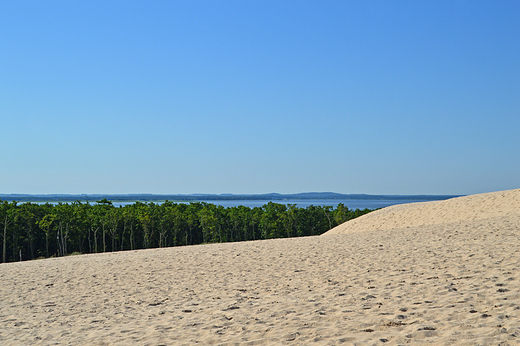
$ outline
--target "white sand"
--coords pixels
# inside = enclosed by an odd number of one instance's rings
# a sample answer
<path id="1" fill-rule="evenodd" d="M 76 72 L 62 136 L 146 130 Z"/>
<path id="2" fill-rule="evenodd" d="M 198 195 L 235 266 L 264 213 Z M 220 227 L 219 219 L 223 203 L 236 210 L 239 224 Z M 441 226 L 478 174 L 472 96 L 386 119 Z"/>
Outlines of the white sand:
<path id="1" fill-rule="evenodd" d="M 418 345 L 520 345 L 520 189 L 491 194 L 477 195 L 446 201 L 390 207 L 347 223 L 321 237 L 314 237 L 220 244 L 79 256 L 0 265 L 0 345 L 191 345 L 195 344 L 240 345 L 273 344 Z"/>

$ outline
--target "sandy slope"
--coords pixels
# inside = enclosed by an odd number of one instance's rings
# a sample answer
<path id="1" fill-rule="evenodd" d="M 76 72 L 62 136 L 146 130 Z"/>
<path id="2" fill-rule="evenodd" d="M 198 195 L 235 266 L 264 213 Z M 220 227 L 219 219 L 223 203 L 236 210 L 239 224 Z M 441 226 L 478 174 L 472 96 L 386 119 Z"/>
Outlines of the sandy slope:
<path id="1" fill-rule="evenodd" d="M 340 225 L 329 231 L 328 234 L 341 234 L 371 230 L 386 230 L 398 228 L 414 227 L 428 225 L 437 225 L 445 223 L 466 223 L 470 221 L 482 220 L 495 217 L 520 216 L 520 189 L 510 190 L 466 196 L 440 201 L 395 205 L 368 214 Z"/>
<path id="2" fill-rule="evenodd" d="M 348 233 L 313 237 L 198 246 L 79 256 L 0 265 L 0 345 L 189 345 L 198 344 L 251 345 L 262 344 L 425 345 L 520 345 L 520 240 L 519 189 L 499 193 L 473 196 L 447 201 L 387 208 L 346 224 Z M 378 214 L 386 220 L 391 229 L 378 230 L 374 225 L 385 228 Z M 453 213 L 449 208 L 458 208 L 459 213 Z M 347 225 L 356 222 L 356 229 Z"/>

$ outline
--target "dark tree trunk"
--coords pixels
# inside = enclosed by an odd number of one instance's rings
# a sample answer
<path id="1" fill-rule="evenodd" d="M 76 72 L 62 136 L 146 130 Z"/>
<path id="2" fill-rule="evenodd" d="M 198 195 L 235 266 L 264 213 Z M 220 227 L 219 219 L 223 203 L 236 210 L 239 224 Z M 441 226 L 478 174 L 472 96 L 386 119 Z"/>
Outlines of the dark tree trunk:
<path id="1" fill-rule="evenodd" d="M 4 225 L 3 242 L 3 263 L 6 263 L 6 253 L 7 231 L 8 221 L 8 217 L 6 214 Z"/>

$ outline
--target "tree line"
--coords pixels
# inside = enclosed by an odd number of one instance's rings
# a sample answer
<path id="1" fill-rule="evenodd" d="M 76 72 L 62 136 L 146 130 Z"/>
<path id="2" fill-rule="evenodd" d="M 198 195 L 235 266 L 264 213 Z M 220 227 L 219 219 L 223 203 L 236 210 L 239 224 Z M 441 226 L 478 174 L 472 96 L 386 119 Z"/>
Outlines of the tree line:
<path id="1" fill-rule="evenodd" d="M 161 204 L 137 202 L 116 208 L 107 198 L 94 203 L 76 201 L 71 203 L 43 204 L 0 201 L 0 238 L 2 242 L 2 263 L 67 255 L 73 253 L 95 253 L 163 247 L 182 246 L 209 243 L 242 241 L 319 235 L 344 222 L 367 213 L 372 210 L 352 210 L 340 203 L 336 208 L 329 206 L 310 206 L 302 209 L 294 204 L 281 204 L 270 202 L 260 207 L 249 208 L 245 206 L 226 207 L 204 202 L 178 203 L 167 201 Z"/>

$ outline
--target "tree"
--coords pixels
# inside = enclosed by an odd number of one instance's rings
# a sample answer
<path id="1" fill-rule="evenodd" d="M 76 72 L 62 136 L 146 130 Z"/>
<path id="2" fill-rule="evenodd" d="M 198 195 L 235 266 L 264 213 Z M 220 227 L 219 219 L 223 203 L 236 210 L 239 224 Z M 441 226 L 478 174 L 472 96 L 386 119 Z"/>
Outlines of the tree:
<path id="1" fill-rule="evenodd" d="M 116 251 L 116 242 L 117 230 L 120 218 L 119 211 L 115 208 L 109 210 L 107 214 L 107 223 L 109 227 L 109 231 L 111 235 L 112 244 L 111 251 Z"/>
<path id="2" fill-rule="evenodd" d="M 7 259 L 6 255 L 7 253 L 7 230 L 8 226 L 12 223 L 12 211 L 16 206 L 16 202 L 12 202 L 10 205 L 7 201 L 3 201 L 0 205 L 0 219 L 3 223 L 4 224 L 3 235 L 3 263 L 6 263 Z"/>
<path id="3" fill-rule="evenodd" d="M 130 249 L 133 250 L 136 248 L 135 246 L 134 225 L 136 221 L 136 217 L 135 212 L 133 205 L 128 205 L 123 208 L 123 234 L 125 233 L 128 228 L 130 230 L 129 235 Z"/>
<path id="4" fill-rule="evenodd" d="M 282 215 L 286 212 L 286 206 L 284 205 L 272 202 L 268 202 L 267 204 L 262 207 L 263 212 L 261 217 L 260 226 L 262 230 L 262 238 L 265 239 L 281 238 L 285 236 L 283 221 Z"/>
<path id="5" fill-rule="evenodd" d="M 26 241 L 27 249 L 27 253 L 24 258 L 34 259 L 37 245 L 41 233 L 37 225 L 37 222 L 41 215 L 41 209 L 39 205 L 28 202 L 21 204 L 17 211 L 17 217 L 18 223 L 21 231 L 24 231 L 22 240 Z M 18 250 L 21 250 L 20 246 Z"/>
<path id="6" fill-rule="evenodd" d="M 283 214 L 282 219 L 283 226 L 286 232 L 288 238 L 293 236 L 296 227 L 295 226 L 296 222 L 297 210 L 296 204 L 288 204 L 287 207 L 286 212 Z"/>
<path id="7" fill-rule="evenodd" d="M 193 233 L 200 227 L 198 212 L 203 208 L 203 204 L 199 202 L 192 203 L 187 204 L 189 205 L 184 209 L 184 215 L 188 229 L 185 240 L 187 245 L 197 244 L 203 242 L 203 237 L 200 237 L 196 232 L 195 236 Z"/>
<path id="8" fill-rule="evenodd" d="M 326 206 L 322 207 L 322 210 L 326 218 L 327 218 L 328 224 L 329 225 L 327 230 L 333 229 L 332 228 L 332 219 L 331 212 L 333 208 L 332 206 Z"/>
<path id="9" fill-rule="evenodd" d="M 56 235 L 58 247 L 58 256 L 63 256 L 68 254 L 68 240 L 69 234 L 71 230 L 71 226 L 73 222 L 74 214 L 75 207 L 69 204 L 60 202 L 55 208 L 56 212 L 56 216 L 55 220 L 57 223 L 57 235 Z"/>
<path id="10" fill-rule="evenodd" d="M 198 213 L 203 233 L 203 242 L 206 243 L 219 241 L 217 242 L 222 242 L 221 233 L 216 230 L 221 228 L 218 227 L 217 210 L 214 204 L 203 203 L 204 207 Z"/>
<path id="11" fill-rule="evenodd" d="M 150 230 L 151 218 L 150 213 L 146 205 L 142 203 L 138 202 L 136 203 L 137 207 L 137 217 L 143 229 L 144 233 L 144 239 L 143 247 L 147 249 L 150 245 Z"/>
<path id="12" fill-rule="evenodd" d="M 333 212 L 333 218 L 335 222 L 336 225 L 339 225 L 347 221 L 351 218 L 351 212 L 348 207 L 345 206 L 341 203 L 339 203 L 335 210 Z"/>
<path id="13" fill-rule="evenodd" d="M 46 247 L 45 256 L 49 258 L 49 240 L 52 227 L 53 224 L 55 219 L 56 219 L 56 215 L 54 214 L 47 214 L 39 221 L 37 223 L 41 230 L 45 232 L 46 238 Z"/>
<path id="14" fill-rule="evenodd" d="M 93 206 L 96 210 L 95 214 L 98 221 L 101 225 L 102 232 L 102 236 L 103 252 L 106 252 L 106 236 L 107 230 L 106 232 L 107 220 L 107 215 L 109 211 L 115 209 L 112 203 L 105 198 L 105 199 L 96 202 L 97 204 Z M 97 246 L 96 244 L 96 248 L 97 250 Z"/>

